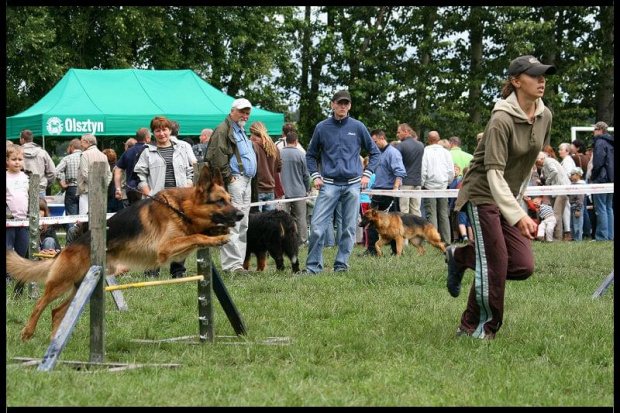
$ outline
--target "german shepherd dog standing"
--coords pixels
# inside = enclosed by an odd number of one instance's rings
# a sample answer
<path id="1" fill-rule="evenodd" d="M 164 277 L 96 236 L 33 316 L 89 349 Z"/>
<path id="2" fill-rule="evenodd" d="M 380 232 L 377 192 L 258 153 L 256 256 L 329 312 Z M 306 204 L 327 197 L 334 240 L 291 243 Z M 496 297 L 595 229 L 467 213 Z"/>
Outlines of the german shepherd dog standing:
<path id="1" fill-rule="evenodd" d="M 242 219 L 243 213 L 232 205 L 230 195 L 226 192 L 219 169 L 212 170 L 206 165 L 201 172 L 196 186 L 189 188 L 168 188 L 157 193 L 154 197 L 145 199 L 118 212 L 108 220 L 106 262 L 110 275 L 117 266 L 124 266 L 134 269 L 150 269 L 185 257 L 198 248 L 220 246 L 229 241 L 229 229 Z M 22 340 L 26 341 L 33 335 L 39 318 L 44 309 L 55 300 L 68 293 L 68 297 L 57 307 L 52 310 L 52 339 L 90 266 L 90 250 L 91 232 L 87 231 L 52 259 L 36 261 L 24 259 L 13 251 L 6 251 L 6 270 L 18 281 L 44 283 L 44 294 L 38 300 L 27 324 L 21 333 Z"/>
<path id="2" fill-rule="evenodd" d="M 251 256 L 254 253 L 257 257 L 257 271 L 264 271 L 266 267 L 268 253 L 274 258 L 277 270 L 282 271 L 285 269 L 283 255 L 284 254 L 288 257 L 291 262 L 293 274 L 299 272 L 298 249 L 298 232 L 295 220 L 290 214 L 284 211 L 276 210 L 260 212 L 250 213 L 248 225 L 246 254 L 243 267 L 247 270 L 249 269 Z"/>
<path id="3" fill-rule="evenodd" d="M 422 240 L 426 240 L 432 245 L 439 249 L 445 254 L 446 250 L 445 244 L 441 241 L 441 237 L 433 225 L 424 219 L 415 215 L 396 212 L 387 212 L 371 208 L 365 212 L 359 226 L 364 227 L 373 224 L 380 236 L 379 240 L 375 244 L 375 249 L 379 257 L 383 255 L 381 247 L 386 244 L 389 244 L 392 240 L 396 240 L 396 255 L 400 256 L 402 253 L 405 239 L 408 239 L 411 245 L 415 246 L 418 250 L 418 256 L 425 254 L 425 248 L 421 245 Z"/>

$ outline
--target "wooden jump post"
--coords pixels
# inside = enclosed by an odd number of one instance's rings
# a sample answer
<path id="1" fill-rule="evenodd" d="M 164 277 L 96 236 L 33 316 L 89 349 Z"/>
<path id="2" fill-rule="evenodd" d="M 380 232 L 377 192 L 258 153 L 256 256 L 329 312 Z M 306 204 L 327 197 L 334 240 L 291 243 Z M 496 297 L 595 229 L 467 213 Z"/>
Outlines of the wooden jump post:
<path id="1" fill-rule="evenodd" d="M 614 272 L 612 269 L 612 271 L 609 275 L 597 289 L 593 295 L 592 298 L 597 298 L 601 296 L 602 294 L 609 286 L 614 280 Z"/>
<path id="2" fill-rule="evenodd" d="M 81 283 L 79 288 L 55 334 L 41 362 L 37 368 L 38 371 L 51 371 L 55 365 L 62 351 L 66 345 L 77 322 L 84 310 L 96 287 L 102 279 L 101 274 L 103 271 L 101 267 L 97 266 L 92 266 Z"/>

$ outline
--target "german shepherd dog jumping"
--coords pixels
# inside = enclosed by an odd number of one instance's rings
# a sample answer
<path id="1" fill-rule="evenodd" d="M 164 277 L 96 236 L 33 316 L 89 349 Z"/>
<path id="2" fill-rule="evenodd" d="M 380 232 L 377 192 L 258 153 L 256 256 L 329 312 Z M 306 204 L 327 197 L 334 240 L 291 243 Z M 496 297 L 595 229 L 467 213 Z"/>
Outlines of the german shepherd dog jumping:
<path id="1" fill-rule="evenodd" d="M 135 270 L 149 269 L 182 259 L 198 248 L 221 246 L 229 241 L 229 229 L 242 219 L 243 213 L 232 205 L 230 195 L 226 192 L 219 169 L 212 170 L 206 165 L 201 172 L 196 186 L 188 188 L 168 188 L 159 192 L 153 197 L 144 199 L 118 212 L 107 221 L 107 249 L 106 254 L 107 274 L 112 274 L 117 266 L 125 266 Z M 87 231 L 53 258 L 37 261 L 24 259 L 12 250 L 6 253 L 6 270 L 18 281 L 44 283 L 44 294 L 38 300 L 26 326 L 21 333 L 22 340 L 26 341 L 33 335 L 40 315 L 48 305 L 68 292 L 68 297 L 57 307 L 52 310 L 52 339 L 90 266 L 90 250 L 91 232 Z"/>
<path id="2" fill-rule="evenodd" d="M 260 212 L 250 213 L 248 225 L 246 254 L 243 267 L 247 270 L 249 270 L 251 256 L 254 253 L 257 257 L 257 271 L 264 271 L 266 267 L 268 253 L 274 258 L 277 270 L 282 271 L 285 269 L 283 256 L 285 254 L 291 262 L 293 274 L 299 272 L 298 249 L 298 232 L 295 220 L 290 214 L 284 211 L 276 210 Z"/>
<path id="3" fill-rule="evenodd" d="M 408 239 L 411 245 L 415 246 L 418 250 L 418 256 L 425 254 L 425 248 L 421 245 L 422 240 L 426 240 L 432 245 L 439 249 L 445 254 L 446 252 L 445 244 L 441 241 L 441 237 L 433 225 L 424 219 L 415 215 L 398 212 L 387 212 L 371 208 L 365 212 L 359 226 L 364 227 L 372 224 L 376 228 L 380 238 L 375 244 L 375 249 L 379 257 L 383 255 L 381 247 L 386 244 L 389 244 L 392 240 L 396 240 L 396 255 L 401 256 L 405 239 Z"/>

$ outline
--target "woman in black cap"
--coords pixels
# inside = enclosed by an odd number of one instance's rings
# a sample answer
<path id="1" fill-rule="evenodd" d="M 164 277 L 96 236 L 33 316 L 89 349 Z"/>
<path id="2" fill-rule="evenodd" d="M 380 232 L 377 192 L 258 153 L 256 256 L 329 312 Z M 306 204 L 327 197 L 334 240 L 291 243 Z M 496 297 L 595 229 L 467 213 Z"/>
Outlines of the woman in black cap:
<path id="1" fill-rule="evenodd" d="M 457 330 L 457 336 L 470 336 L 483 339 L 494 338 L 503 321 L 505 282 L 509 280 L 525 280 L 534 272 L 534 263 L 531 242 L 535 235 L 536 225 L 519 203 L 525 189 L 538 153 L 549 143 L 552 114 L 542 101 L 546 83 L 545 75 L 556 73 L 556 67 L 542 64 L 533 56 L 527 55 L 514 59 L 508 69 L 508 79 L 504 82 L 501 99 L 496 103 L 465 177 L 455 205 L 455 210 L 466 210 L 472 226 L 474 238 L 466 246 L 448 246 L 446 257 L 448 265 L 447 287 L 453 298 L 460 294 L 462 276 L 467 268 L 475 271 L 474 281 L 470 291 L 466 309 L 462 315 L 460 325 Z"/>

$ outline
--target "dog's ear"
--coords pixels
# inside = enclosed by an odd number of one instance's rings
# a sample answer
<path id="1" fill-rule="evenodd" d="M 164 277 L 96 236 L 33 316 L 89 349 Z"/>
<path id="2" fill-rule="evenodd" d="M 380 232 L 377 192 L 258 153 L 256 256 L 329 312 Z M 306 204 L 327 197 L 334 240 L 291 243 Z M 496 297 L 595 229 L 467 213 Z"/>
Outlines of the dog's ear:
<path id="1" fill-rule="evenodd" d="M 219 168 L 213 168 L 212 173 L 212 183 L 213 183 L 220 186 L 224 186 L 224 181 L 221 172 Z"/>
<path id="2" fill-rule="evenodd" d="M 198 179 L 196 187 L 199 188 L 207 188 L 210 186 L 212 181 L 211 170 L 209 166 L 204 165 L 201 171 L 200 172 L 199 179 Z"/>
<path id="3" fill-rule="evenodd" d="M 199 192 L 209 192 L 214 184 L 215 185 L 224 186 L 223 182 L 223 178 L 219 168 L 212 168 L 205 164 L 202 169 L 195 189 Z"/>

